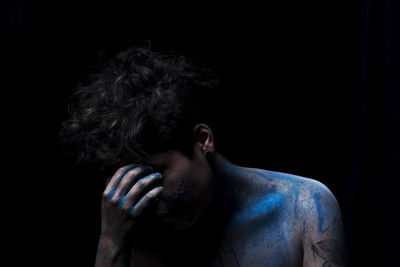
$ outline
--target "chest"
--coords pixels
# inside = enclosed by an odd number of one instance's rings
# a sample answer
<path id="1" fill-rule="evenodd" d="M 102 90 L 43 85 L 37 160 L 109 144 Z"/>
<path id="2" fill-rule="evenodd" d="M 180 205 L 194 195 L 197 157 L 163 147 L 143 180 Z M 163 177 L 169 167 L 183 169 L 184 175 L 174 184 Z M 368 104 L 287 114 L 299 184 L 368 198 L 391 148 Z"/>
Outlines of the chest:
<path id="1" fill-rule="evenodd" d="M 224 241 L 220 245 L 215 256 L 211 261 L 210 266 L 297 266 L 301 266 L 302 260 L 302 248 L 299 236 L 289 225 L 283 223 L 278 225 L 272 225 L 261 227 L 254 226 L 250 229 L 243 229 L 230 236 L 226 236 Z"/>
<path id="2" fill-rule="evenodd" d="M 269 198 L 253 201 L 225 220 L 213 220 L 193 232 L 173 233 L 166 231 L 161 231 L 151 237 L 145 236 L 151 250 L 156 252 L 151 256 L 164 264 L 148 265 L 144 266 L 255 266 L 301 266 L 302 260 L 302 244 L 301 240 L 303 225 L 297 217 L 295 207 L 290 199 L 281 194 L 269 194 Z M 153 226 L 153 230 L 158 228 Z"/>
<path id="3" fill-rule="evenodd" d="M 140 254 L 136 251 L 134 257 L 137 264 L 139 259 L 143 258 L 142 262 L 146 262 L 145 266 L 230 266 L 234 267 L 239 266 L 301 266 L 302 258 L 302 250 L 298 232 L 294 229 L 295 225 L 284 221 L 265 222 L 261 219 L 248 224 L 242 225 L 227 226 L 226 231 L 219 233 L 210 229 L 208 231 L 195 234 L 179 236 L 165 236 L 161 240 L 157 240 L 157 245 L 148 250 L 144 254 Z"/>

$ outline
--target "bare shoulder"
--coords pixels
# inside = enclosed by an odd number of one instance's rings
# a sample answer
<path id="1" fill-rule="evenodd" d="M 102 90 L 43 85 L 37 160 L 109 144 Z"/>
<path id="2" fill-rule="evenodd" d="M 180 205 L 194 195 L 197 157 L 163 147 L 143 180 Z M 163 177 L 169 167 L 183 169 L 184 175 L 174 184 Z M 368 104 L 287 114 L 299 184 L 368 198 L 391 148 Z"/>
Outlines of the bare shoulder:
<path id="1" fill-rule="evenodd" d="M 333 225 L 342 221 L 340 208 L 337 199 L 328 187 L 318 180 L 301 176 L 287 173 L 264 170 L 258 170 L 259 173 L 269 181 L 267 182 L 281 194 L 286 194 L 291 198 L 299 220 L 306 220 L 308 229 L 305 229 L 311 234 L 316 234 L 321 235 L 327 232 Z"/>
<path id="2" fill-rule="evenodd" d="M 348 256 L 345 241 L 343 225 L 340 207 L 336 198 L 329 188 L 317 180 L 292 174 L 263 170 L 256 170 L 260 175 L 281 194 L 286 195 L 293 207 L 297 225 L 302 225 L 302 231 L 301 240 L 303 248 L 303 266 L 346 266 Z"/>
<path id="3" fill-rule="evenodd" d="M 295 179 L 300 181 L 301 186 L 300 187 L 298 201 L 296 202 L 296 206 L 299 211 L 300 217 L 307 222 L 306 235 L 310 238 L 322 238 L 324 234 L 328 235 L 333 233 L 329 230 L 337 229 L 342 223 L 341 210 L 338 201 L 330 189 L 325 185 L 319 181 L 309 178 L 294 175 L 290 175 Z"/>
<path id="4" fill-rule="evenodd" d="M 314 217 L 322 220 L 319 225 L 319 231 L 324 233 L 329 224 L 327 217 L 331 217 L 331 215 L 340 215 L 340 208 L 338 202 L 336 198 L 332 192 L 326 185 L 319 181 L 315 179 L 300 176 L 291 174 L 280 173 L 281 176 L 286 176 L 286 180 L 292 181 L 293 186 L 298 186 L 298 200 L 296 203 L 297 207 L 303 212 L 302 215 L 306 218 Z"/>
<path id="5" fill-rule="evenodd" d="M 294 187 L 298 187 L 296 202 L 296 209 L 298 213 L 298 220 L 303 222 L 304 227 L 302 237 L 303 253 L 303 266 L 346 266 L 348 255 L 345 242 L 344 232 L 340 206 L 336 198 L 329 188 L 317 180 L 290 174 L 280 173 L 275 173 L 277 183 L 289 184 Z"/>
<path id="6" fill-rule="evenodd" d="M 311 206 L 315 206 L 315 202 L 322 205 L 330 207 L 334 209 L 339 207 L 336 199 L 334 195 L 328 187 L 321 182 L 315 179 L 305 177 L 293 174 L 274 171 L 257 169 L 253 169 L 253 171 L 263 177 L 270 186 L 282 193 L 296 194 L 299 201 L 298 202 L 299 207 L 302 207 L 306 209 L 310 208 Z"/>
<path id="7" fill-rule="evenodd" d="M 312 204 L 312 200 L 318 200 L 317 202 L 334 208 L 338 208 L 338 203 L 334 195 L 327 186 L 318 180 L 297 175 L 288 173 L 267 170 L 247 168 L 248 172 L 253 174 L 253 177 L 259 177 L 260 179 L 254 183 L 260 188 L 264 188 L 267 187 L 281 194 L 288 194 L 296 197 L 298 207 L 306 209 L 310 208 Z"/>
<path id="8" fill-rule="evenodd" d="M 325 233 L 329 234 L 329 229 L 336 224 L 340 224 L 342 220 L 339 204 L 334 195 L 329 188 L 322 183 L 314 179 L 292 174 L 274 171 L 250 168 L 246 168 L 252 185 L 252 194 L 257 201 L 267 201 L 275 197 L 281 200 L 277 208 L 281 210 L 285 209 L 291 217 L 286 217 L 287 220 L 296 221 L 297 224 L 304 226 L 304 233 L 307 235 L 322 235 Z"/>

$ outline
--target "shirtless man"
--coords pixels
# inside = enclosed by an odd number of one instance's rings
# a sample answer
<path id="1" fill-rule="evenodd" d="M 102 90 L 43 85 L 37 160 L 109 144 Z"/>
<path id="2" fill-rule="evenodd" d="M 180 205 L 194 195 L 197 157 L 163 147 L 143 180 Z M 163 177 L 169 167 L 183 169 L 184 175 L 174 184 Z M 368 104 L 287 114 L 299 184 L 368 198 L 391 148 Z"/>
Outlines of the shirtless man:
<path id="1" fill-rule="evenodd" d="M 94 160 L 110 166 L 123 164 L 108 181 L 102 197 L 102 226 L 95 266 L 319 266 L 345 266 L 346 258 L 341 213 L 337 202 L 330 190 L 318 181 L 290 174 L 237 166 L 228 161 L 218 150 L 218 144 L 211 125 L 215 125 L 212 115 L 213 92 L 217 91 L 219 82 L 208 70 L 193 66 L 182 57 L 158 53 L 142 48 L 131 48 L 118 55 L 98 73 L 92 76 L 88 84 L 80 86 L 71 101 L 71 119 L 64 123 L 63 137 L 66 142 L 74 145 L 82 160 Z"/>

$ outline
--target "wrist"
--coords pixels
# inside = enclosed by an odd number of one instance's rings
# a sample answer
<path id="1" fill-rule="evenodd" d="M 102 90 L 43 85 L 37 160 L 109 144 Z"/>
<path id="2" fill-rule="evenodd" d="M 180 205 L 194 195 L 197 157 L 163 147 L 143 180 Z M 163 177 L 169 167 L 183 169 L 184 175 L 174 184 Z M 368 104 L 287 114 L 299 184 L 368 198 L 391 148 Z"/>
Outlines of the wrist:
<path id="1" fill-rule="evenodd" d="M 113 239 L 110 235 L 105 234 L 101 234 L 98 247 L 98 253 L 97 251 L 98 256 L 105 257 L 109 258 L 114 260 L 127 253 L 127 246 L 121 241 Z"/>
<path id="2" fill-rule="evenodd" d="M 96 261 L 95 266 L 98 267 L 112 266 L 125 267 L 129 266 L 129 261 L 130 255 L 126 249 L 117 242 L 113 242 L 109 238 L 101 237 L 100 239 L 96 257 Z"/>
<path id="3" fill-rule="evenodd" d="M 107 249 L 109 249 L 113 248 L 113 249 L 118 251 L 121 250 L 125 247 L 123 240 L 121 240 L 108 233 L 101 233 L 99 241 L 99 247 L 103 247 Z"/>
<path id="4" fill-rule="evenodd" d="M 120 229 L 120 228 L 109 227 L 107 228 L 103 228 L 101 231 L 100 236 L 100 240 L 104 240 L 107 244 L 112 244 L 116 246 L 124 247 L 128 240 L 128 236 L 129 236 L 127 232 Z"/>

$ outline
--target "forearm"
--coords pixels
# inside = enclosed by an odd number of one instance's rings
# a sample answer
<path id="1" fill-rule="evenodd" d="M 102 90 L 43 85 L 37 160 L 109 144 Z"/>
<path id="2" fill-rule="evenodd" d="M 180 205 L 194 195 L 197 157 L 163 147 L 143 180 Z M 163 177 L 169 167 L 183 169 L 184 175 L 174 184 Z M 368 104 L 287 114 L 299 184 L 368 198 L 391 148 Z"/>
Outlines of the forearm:
<path id="1" fill-rule="evenodd" d="M 129 266 L 130 262 L 130 255 L 129 250 L 127 247 L 112 241 L 106 237 L 101 237 L 99 243 L 97 252 L 96 259 L 95 267 L 125 267 Z"/>
<path id="2" fill-rule="evenodd" d="M 130 266 L 131 258 L 132 241 L 130 237 L 136 220 L 153 199 L 158 197 L 163 189 L 161 186 L 156 186 L 161 181 L 162 175 L 159 173 L 153 173 L 153 169 L 148 166 L 140 166 L 135 164 L 131 164 L 120 168 L 109 181 L 103 194 L 102 203 L 102 211 L 101 234 L 98 247 L 95 266 L 98 267 L 123 267 Z"/>

